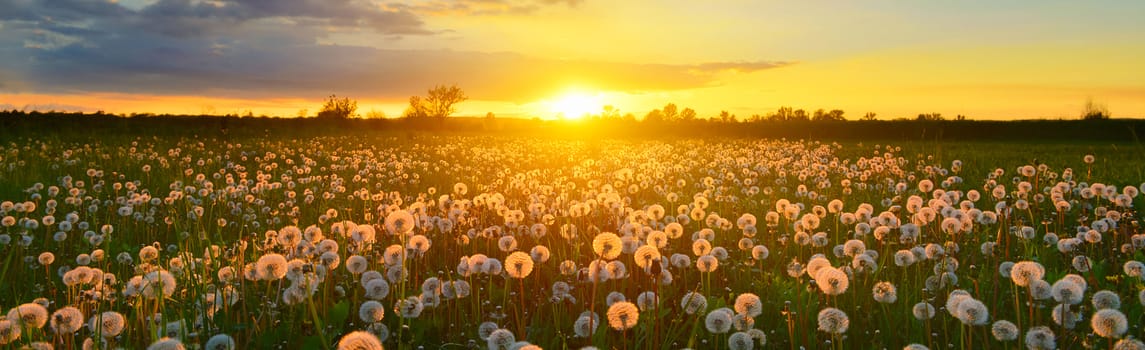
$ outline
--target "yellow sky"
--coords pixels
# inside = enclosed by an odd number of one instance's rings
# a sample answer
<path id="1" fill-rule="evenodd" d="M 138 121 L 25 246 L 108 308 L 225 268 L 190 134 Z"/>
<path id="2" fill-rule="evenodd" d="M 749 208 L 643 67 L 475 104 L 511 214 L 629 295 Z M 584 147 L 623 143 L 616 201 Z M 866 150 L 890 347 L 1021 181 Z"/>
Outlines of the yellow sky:
<path id="1" fill-rule="evenodd" d="M 667 103 L 694 108 L 702 118 L 727 110 L 743 118 L 785 106 L 808 109 L 844 109 L 851 120 L 871 111 L 886 119 L 929 113 L 984 119 L 1075 118 L 1088 98 L 1108 106 L 1115 117 L 1145 117 L 1145 26 L 1135 14 L 1145 13 L 1145 3 L 1112 0 L 1090 5 L 1059 1 L 925 3 L 828 1 L 809 3 L 769 1 L 730 1 L 715 3 L 640 0 L 620 2 L 578 1 L 424 1 L 329 10 L 342 16 L 362 16 L 349 22 L 301 9 L 251 14 L 249 8 L 238 23 L 227 11 L 239 12 L 237 1 L 187 23 L 167 18 L 149 33 L 116 40 L 52 27 L 72 17 L 89 19 L 70 24 L 95 32 L 123 29 L 124 23 L 146 23 L 148 1 L 123 1 L 131 22 L 95 13 L 28 5 L 23 21 L 0 21 L 0 83 L 0 108 L 106 111 L 111 113 L 240 114 L 291 116 L 316 113 L 324 97 L 334 93 L 359 100 L 359 113 L 380 112 L 390 117 L 400 116 L 408 97 L 439 84 L 458 84 L 471 98 L 458 106 L 458 114 L 553 118 L 558 112 L 596 110 L 606 104 L 640 116 Z M 186 12 L 201 15 L 205 10 L 187 8 Z"/>

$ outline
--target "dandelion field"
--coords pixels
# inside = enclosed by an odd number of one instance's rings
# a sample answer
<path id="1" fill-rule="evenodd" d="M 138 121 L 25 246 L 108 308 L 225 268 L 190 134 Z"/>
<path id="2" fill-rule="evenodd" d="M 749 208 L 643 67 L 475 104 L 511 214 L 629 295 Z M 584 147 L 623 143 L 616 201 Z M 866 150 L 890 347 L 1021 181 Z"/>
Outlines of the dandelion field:
<path id="1" fill-rule="evenodd" d="M 267 135 L 236 138 L 112 136 L 93 142 L 54 138 L 11 138 L 0 149 L 0 348 L 177 348 L 387 349 L 762 349 L 948 349 L 1144 348 L 1145 230 L 1140 225 L 1145 173 L 1141 147 L 1094 144 L 874 143 L 729 139 L 653 141 L 539 139 L 467 136 L 323 136 L 288 140 Z"/>

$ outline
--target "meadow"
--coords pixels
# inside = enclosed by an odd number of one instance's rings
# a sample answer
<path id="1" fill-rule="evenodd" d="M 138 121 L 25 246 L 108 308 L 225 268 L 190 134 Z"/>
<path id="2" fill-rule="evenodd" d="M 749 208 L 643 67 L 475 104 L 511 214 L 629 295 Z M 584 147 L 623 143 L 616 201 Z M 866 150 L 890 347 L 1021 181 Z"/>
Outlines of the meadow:
<path id="1" fill-rule="evenodd" d="M 1086 141 L 1046 142 L 831 141 L 736 138 L 636 139 L 339 134 L 286 137 L 272 134 L 147 136 L 142 132 L 91 137 L 10 135 L 0 145 L 0 309 L 0 348 L 299 349 L 831 349 L 1144 349 L 1145 235 L 1138 209 L 1145 204 L 1145 159 L 1141 145 Z"/>

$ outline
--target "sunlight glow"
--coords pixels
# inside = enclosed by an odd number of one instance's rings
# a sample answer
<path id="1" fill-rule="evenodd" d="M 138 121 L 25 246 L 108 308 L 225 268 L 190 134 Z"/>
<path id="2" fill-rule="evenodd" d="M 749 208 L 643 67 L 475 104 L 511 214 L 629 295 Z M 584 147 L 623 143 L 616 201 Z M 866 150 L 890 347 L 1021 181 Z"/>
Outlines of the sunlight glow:
<path id="1" fill-rule="evenodd" d="M 567 93 L 552 100 L 549 104 L 549 110 L 553 113 L 554 117 L 574 120 L 583 118 L 588 115 L 600 112 L 603 105 L 599 95 L 592 95 L 576 92 L 571 93 Z"/>

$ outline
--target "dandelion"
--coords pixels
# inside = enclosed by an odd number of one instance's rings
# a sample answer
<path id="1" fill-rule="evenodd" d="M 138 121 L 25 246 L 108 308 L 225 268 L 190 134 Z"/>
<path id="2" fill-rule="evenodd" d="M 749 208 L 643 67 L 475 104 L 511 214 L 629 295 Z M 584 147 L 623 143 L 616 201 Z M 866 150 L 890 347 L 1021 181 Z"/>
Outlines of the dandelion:
<path id="1" fill-rule="evenodd" d="M 487 342 L 488 349 L 493 350 L 510 349 L 516 341 L 514 334 L 510 331 L 506 329 L 497 329 L 490 333 Z"/>
<path id="2" fill-rule="evenodd" d="M 147 347 L 147 350 L 181 350 L 186 349 L 182 342 L 174 338 L 164 337 L 157 340 Z"/>
<path id="3" fill-rule="evenodd" d="M 265 254 L 258 259 L 255 265 L 256 276 L 260 280 L 267 280 L 271 281 L 283 279 L 288 271 L 286 267 L 287 261 L 281 254 Z"/>
<path id="4" fill-rule="evenodd" d="M 393 235 L 405 235 L 411 233 L 415 227 L 415 220 L 412 214 L 405 210 L 395 210 L 387 215 L 384 221 L 384 226 L 388 234 Z"/>
<path id="5" fill-rule="evenodd" d="M 0 345 L 12 343 L 13 342 L 20 338 L 22 328 L 16 323 L 8 319 L 0 319 Z"/>
<path id="6" fill-rule="evenodd" d="M 1039 279 L 1040 280 L 1034 280 L 1030 282 L 1028 287 L 1031 295 L 1035 300 L 1043 300 L 1048 299 L 1052 297 L 1052 289 L 1051 285 L 1047 282 Z"/>
<path id="7" fill-rule="evenodd" d="M 574 325 L 574 333 L 577 335 L 575 336 L 584 338 L 589 337 L 595 333 L 595 326 L 600 324 L 597 322 L 592 317 L 588 316 L 579 316 Z"/>
<path id="8" fill-rule="evenodd" d="M 601 259 L 611 260 L 617 258 L 621 252 L 622 244 L 623 244 L 621 240 L 616 234 L 610 232 L 606 232 L 597 235 L 593 240 L 593 250 Z"/>
<path id="9" fill-rule="evenodd" d="M 963 324 L 974 326 L 975 325 L 985 325 L 988 321 L 988 310 L 984 303 L 976 299 L 969 298 L 959 303 L 958 303 L 956 315 Z"/>
<path id="10" fill-rule="evenodd" d="M 738 331 L 745 331 L 753 328 L 755 324 L 754 318 L 748 315 L 738 313 L 733 316 L 733 327 Z"/>
<path id="11" fill-rule="evenodd" d="M 706 297 L 696 292 L 688 292 L 681 298 L 681 306 L 687 314 L 692 315 L 699 311 L 705 311 L 708 305 Z"/>
<path id="12" fill-rule="evenodd" d="M 38 261 L 40 265 L 47 266 L 52 264 L 55 260 L 55 256 L 53 253 L 49 252 L 42 252 L 38 257 Z"/>
<path id="13" fill-rule="evenodd" d="M 761 261 L 766 259 L 769 255 L 769 251 L 767 247 L 763 245 L 755 245 L 751 251 L 752 257 L 754 260 Z"/>
<path id="14" fill-rule="evenodd" d="M 1023 261 L 1014 264 L 1010 273 L 1010 278 L 1012 279 L 1013 283 L 1019 286 L 1026 287 L 1034 280 L 1041 280 L 1045 273 L 1044 267 L 1038 263 L 1030 261 Z"/>
<path id="15" fill-rule="evenodd" d="M 347 334 L 342 337 L 337 344 L 337 350 L 383 350 L 384 348 L 379 338 L 373 334 L 365 331 L 355 331 Z"/>
<path id="16" fill-rule="evenodd" d="M 1141 350 L 1145 349 L 1145 345 L 1142 341 L 1130 338 L 1126 338 L 1118 341 L 1113 345 L 1112 350 Z"/>
<path id="17" fill-rule="evenodd" d="M 1095 309 L 1101 310 L 1102 309 L 1119 309 L 1121 304 L 1120 297 L 1114 292 L 1107 290 L 1103 290 L 1095 293 L 1091 298 L 1091 302 Z"/>
<path id="18" fill-rule="evenodd" d="M 533 247 L 530 252 L 531 258 L 537 263 L 544 263 L 549 260 L 551 255 L 550 251 L 547 247 L 540 245 Z"/>
<path id="19" fill-rule="evenodd" d="M 80 310 L 74 307 L 66 306 L 54 312 L 50 319 L 50 327 L 56 334 L 67 335 L 73 334 L 83 327 L 84 316 Z"/>
<path id="20" fill-rule="evenodd" d="M 43 306 L 36 303 L 26 303 L 9 310 L 6 318 L 9 320 L 19 320 L 25 328 L 42 328 L 48 321 L 48 310 Z"/>
<path id="21" fill-rule="evenodd" d="M 929 303 L 925 302 L 919 302 L 912 307 L 912 313 L 915 318 L 919 320 L 929 320 L 935 316 L 935 310 L 934 306 Z"/>
<path id="22" fill-rule="evenodd" d="M 1123 263 L 1123 270 L 1126 275 L 1138 279 L 1145 279 L 1144 274 L 1145 276 L 1145 264 L 1135 260 L 1131 260 Z"/>
<path id="23" fill-rule="evenodd" d="M 394 307 L 394 311 L 403 318 L 418 318 L 424 309 L 424 306 L 420 299 L 416 296 L 411 296 L 404 299 L 401 299 L 396 302 Z"/>
<path id="24" fill-rule="evenodd" d="M 380 303 L 374 300 L 369 300 L 363 303 L 362 303 L 359 309 L 359 316 L 362 321 L 368 323 L 379 322 L 383 319 L 385 312 L 385 307 Z"/>
<path id="25" fill-rule="evenodd" d="M 701 272 L 708 273 L 715 271 L 719 265 L 719 261 L 714 256 L 710 255 L 704 255 L 699 257 L 696 261 L 696 265 L 697 269 Z"/>
<path id="26" fill-rule="evenodd" d="M 1025 337 L 1026 345 L 1028 349 L 1048 350 L 1057 349 L 1056 341 L 1056 337 L 1050 328 L 1045 326 L 1038 326 L 1027 330 Z"/>
<path id="27" fill-rule="evenodd" d="M 1085 290 L 1071 279 L 1061 278 L 1051 286 L 1051 294 L 1054 300 L 1060 303 L 1075 305 L 1082 302 Z"/>
<path id="28" fill-rule="evenodd" d="M 1054 323 L 1062 326 L 1067 329 L 1073 329 L 1077 322 L 1081 321 L 1081 315 L 1079 311 L 1070 311 L 1069 304 L 1059 304 L 1052 309 L 1051 317 Z"/>
<path id="29" fill-rule="evenodd" d="M 818 326 L 818 330 L 833 334 L 841 334 L 846 332 L 849 327 L 849 317 L 842 311 L 835 308 L 828 307 L 820 311 L 817 316 Z"/>
<path id="30" fill-rule="evenodd" d="M 96 334 L 100 334 L 103 338 L 109 338 L 117 336 L 124 330 L 125 324 L 125 320 L 122 314 L 114 311 L 107 311 L 92 317 L 87 324 L 90 331 Z"/>
<path id="31" fill-rule="evenodd" d="M 365 257 L 358 255 L 351 255 L 346 261 L 346 268 L 349 273 L 356 275 L 361 274 L 367 270 L 368 266 L 368 261 Z"/>
<path id="32" fill-rule="evenodd" d="M 1091 259 L 1085 256 L 1075 256 L 1071 262 L 1072 267 L 1079 272 L 1088 272 L 1093 265 Z"/>
<path id="33" fill-rule="evenodd" d="M 149 262 L 153 261 L 158 258 L 159 253 L 157 248 L 153 246 L 145 246 L 139 250 L 139 257 L 142 262 Z"/>
<path id="34" fill-rule="evenodd" d="M 714 334 L 723 334 L 728 332 L 733 325 L 733 316 L 731 310 L 724 308 L 720 308 L 708 313 L 705 319 L 705 328 L 710 332 Z"/>
<path id="35" fill-rule="evenodd" d="M 1128 324 L 1126 316 L 1120 311 L 1113 309 L 1101 309 L 1093 314 L 1090 325 L 1096 335 L 1106 338 L 1117 338 L 1124 334 L 1128 329 Z"/>
<path id="36" fill-rule="evenodd" d="M 732 350 L 751 350 L 754 348 L 755 342 L 749 334 L 744 332 L 736 332 L 731 335 L 728 339 L 728 348 Z"/>
<path id="37" fill-rule="evenodd" d="M 759 297 L 752 293 L 744 293 L 737 296 L 735 300 L 734 309 L 737 314 L 744 314 L 753 317 L 759 316 L 762 312 L 762 303 Z"/>
<path id="38" fill-rule="evenodd" d="M 661 259 L 661 255 L 658 249 L 652 245 L 645 245 L 638 248 L 633 255 L 633 259 L 637 266 L 643 269 L 649 269 L 654 261 L 658 261 Z"/>
<path id="39" fill-rule="evenodd" d="M 506 270 L 511 277 L 519 279 L 522 279 L 528 276 L 533 270 L 534 263 L 530 255 L 519 251 L 511 253 L 506 259 L 505 262 L 507 266 Z"/>
<path id="40" fill-rule="evenodd" d="M 895 286 L 891 282 L 883 281 L 878 283 L 873 287 L 872 292 L 873 297 L 877 302 L 887 304 L 894 303 L 897 299 L 897 291 Z"/>
<path id="41" fill-rule="evenodd" d="M 994 322 L 991 328 L 991 332 L 995 339 L 1002 342 L 1012 341 L 1018 338 L 1019 330 L 1015 324 L 1006 320 L 1000 320 L 995 322 Z"/>
<path id="42" fill-rule="evenodd" d="M 236 349 L 236 344 L 233 338 L 226 334 L 217 334 L 208 339 L 204 348 L 206 350 L 232 350 Z"/>
<path id="43" fill-rule="evenodd" d="M 827 267 L 822 269 L 821 269 L 815 277 L 816 284 L 823 293 L 827 295 L 834 296 L 844 293 L 849 288 L 849 278 L 846 273 L 838 269 L 831 267 Z"/>
<path id="44" fill-rule="evenodd" d="M 712 250 L 712 246 L 709 240 L 703 238 L 699 238 L 692 242 L 692 250 L 695 256 L 699 257 L 705 255 L 710 254 Z"/>
<path id="45" fill-rule="evenodd" d="M 654 292 L 650 291 L 645 291 L 638 295 L 636 304 L 641 311 L 648 311 L 652 309 L 659 304 L 659 298 Z"/>
<path id="46" fill-rule="evenodd" d="M 895 253 L 894 257 L 894 261 L 896 266 L 903 267 L 909 266 L 915 263 L 915 255 L 911 251 L 907 250 L 900 250 Z"/>

